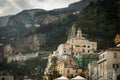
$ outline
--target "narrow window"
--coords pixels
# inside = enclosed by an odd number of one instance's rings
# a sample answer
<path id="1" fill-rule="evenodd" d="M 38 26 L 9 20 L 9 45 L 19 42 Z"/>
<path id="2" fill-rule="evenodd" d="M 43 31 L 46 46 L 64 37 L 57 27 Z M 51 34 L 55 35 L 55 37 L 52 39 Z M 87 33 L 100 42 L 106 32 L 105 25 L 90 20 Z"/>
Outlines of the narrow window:
<path id="1" fill-rule="evenodd" d="M 114 58 L 117 58 L 117 53 L 114 53 Z"/>
<path id="2" fill-rule="evenodd" d="M 68 73 L 71 71 L 67 70 L 67 74 Z"/>
<path id="3" fill-rule="evenodd" d="M 115 64 L 113 64 L 113 68 L 115 68 Z"/>
<path id="4" fill-rule="evenodd" d="M 76 73 L 78 73 L 78 70 L 76 70 Z"/>
<path id="5" fill-rule="evenodd" d="M 87 45 L 83 45 L 84 49 L 86 46 Z"/>
<path id="6" fill-rule="evenodd" d="M 104 54 L 103 57 L 104 59 Z"/>
<path id="7" fill-rule="evenodd" d="M 87 47 L 90 48 L 90 46 Z"/>
<path id="8" fill-rule="evenodd" d="M 91 50 L 88 50 L 88 54 L 90 51 Z"/>

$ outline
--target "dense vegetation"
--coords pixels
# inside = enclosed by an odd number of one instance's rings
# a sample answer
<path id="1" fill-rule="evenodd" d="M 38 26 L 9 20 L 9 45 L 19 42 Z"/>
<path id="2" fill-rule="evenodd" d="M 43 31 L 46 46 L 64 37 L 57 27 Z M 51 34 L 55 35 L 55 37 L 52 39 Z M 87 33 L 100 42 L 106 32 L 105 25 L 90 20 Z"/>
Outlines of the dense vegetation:
<path id="1" fill-rule="evenodd" d="M 59 44 L 64 43 L 66 42 L 68 35 L 68 31 L 73 23 L 77 17 L 77 14 L 76 16 L 72 14 L 71 14 L 65 18 L 61 21 L 59 21 L 55 23 L 54 23 L 47 27 L 52 27 L 52 30 L 46 34 L 46 42 L 42 47 L 41 45 L 41 49 L 46 50 L 56 50 L 56 48 L 57 48 Z"/>
<path id="2" fill-rule="evenodd" d="M 23 77 L 24 79 L 24 76 L 28 76 L 28 78 L 34 79 L 38 79 L 36 80 L 41 79 L 42 80 L 42 76 L 44 72 L 45 66 L 46 68 L 47 59 L 43 59 L 43 61 L 41 57 L 36 58 L 32 59 L 31 59 L 24 62 L 17 62 L 15 61 L 10 63 L 6 63 L 5 59 L 3 62 L 0 62 L 0 71 L 7 71 L 14 75 L 16 80 L 17 77 L 17 79 L 22 80 Z"/>
<path id="3" fill-rule="evenodd" d="M 50 49 L 57 49 L 55 48 L 59 45 L 57 44 L 63 43 L 67 40 L 67 36 L 69 36 L 66 34 L 73 23 L 75 23 L 77 28 L 79 28 L 80 27 L 83 32 L 84 36 L 89 39 L 92 40 L 97 41 L 98 43 L 98 49 L 105 49 L 114 46 L 114 41 L 115 35 L 120 33 L 120 16 L 119 18 L 120 10 L 120 4 L 118 0 L 99 0 L 96 2 L 91 2 L 88 7 L 87 7 L 79 14 L 75 15 L 71 15 L 64 19 L 63 21 L 52 24 L 51 26 L 54 26 L 53 30 L 49 33 L 46 36 L 46 43 L 43 47 L 45 50 L 47 47 L 48 51 Z"/>
<path id="4" fill-rule="evenodd" d="M 101 48 L 103 49 L 109 47 L 114 46 L 114 39 L 115 35 L 120 33 L 120 22 L 119 24 L 120 20 L 119 15 L 120 14 L 119 9 L 120 8 L 118 8 L 120 4 L 119 4 L 117 0 L 99 0 L 95 3 L 93 3 L 91 2 L 88 7 L 87 7 L 83 10 L 79 16 L 78 20 L 76 22 L 77 25 L 81 27 L 81 28 L 86 35 L 87 33 L 89 38 L 90 37 L 95 38 L 98 43 L 98 48 L 101 49 Z"/>

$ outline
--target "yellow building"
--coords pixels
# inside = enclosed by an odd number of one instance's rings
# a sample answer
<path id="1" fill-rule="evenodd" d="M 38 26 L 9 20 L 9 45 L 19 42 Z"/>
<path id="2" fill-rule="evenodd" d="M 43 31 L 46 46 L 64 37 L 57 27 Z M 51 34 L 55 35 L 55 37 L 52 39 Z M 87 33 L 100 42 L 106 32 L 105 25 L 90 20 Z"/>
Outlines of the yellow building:
<path id="1" fill-rule="evenodd" d="M 120 35 L 118 34 L 117 34 L 114 41 L 115 41 L 115 42 L 117 45 L 120 41 Z"/>
<path id="2" fill-rule="evenodd" d="M 65 60 L 58 61 L 57 69 L 59 70 L 60 74 L 62 74 L 64 76 L 68 77 L 72 77 L 78 74 L 82 73 L 82 69 L 77 67 L 77 63 L 71 58 L 69 58 Z"/>

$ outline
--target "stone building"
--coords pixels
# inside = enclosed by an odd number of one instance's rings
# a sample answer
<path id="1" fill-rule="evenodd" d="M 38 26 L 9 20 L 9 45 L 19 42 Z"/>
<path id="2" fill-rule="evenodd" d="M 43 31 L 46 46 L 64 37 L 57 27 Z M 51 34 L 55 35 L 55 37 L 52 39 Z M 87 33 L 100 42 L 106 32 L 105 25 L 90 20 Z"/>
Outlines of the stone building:
<path id="1" fill-rule="evenodd" d="M 97 42 L 90 41 L 84 37 L 83 38 L 82 33 L 80 29 L 78 29 L 76 37 L 74 37 L 66 41 L 68 42 L 65 43 L 72 45 L 72 49 L 74 53 L 74 56 L 77 56 L 77 53 L 86 54 L 94 54 L 97 49 Z"/>
<path id="2" fill-rule="evenodd" d="M 106 51 L 101 54 L 100 53 L 98 64 L 98 72 L 99 70 L 98 75 L 98 80 L 120 80 L 120 47 L 113 47 L 115 48 L 110 48 L 106 50 Z"/>
<path id="3" fill-rule="evenodd" d="M 69 77 L 67 78 L 73 77 L 81 73 L 82 73 L 82 69 L 78 67 L 76 61 L 71 58 L 67 58 L 69 59 L 59 61 L 57 67 L 58 71 L 59 69 L 60 74 L 62 74 L 64 76 Z"/>

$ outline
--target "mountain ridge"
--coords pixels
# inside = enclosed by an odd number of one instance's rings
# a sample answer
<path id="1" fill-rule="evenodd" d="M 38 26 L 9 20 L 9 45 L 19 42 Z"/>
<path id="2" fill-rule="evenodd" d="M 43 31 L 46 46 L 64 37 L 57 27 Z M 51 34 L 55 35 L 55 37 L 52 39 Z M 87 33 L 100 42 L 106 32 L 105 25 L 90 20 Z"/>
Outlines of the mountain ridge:
<path id="1" fill-rule="evenodd" d="M 68 8 L 56 9 L 48 11 L 42 9 L 38 9 L 24 10 L 19 13 L 15 15 L 10 16 L 8 20 L 8 21 L 4 22 L 6 23 L 6 28 L 5 26 L 3 27 L 0 26 L 0 43 L 4 44 L 3 45 L 3 46 L 0 46 L 1 50 L 4 52 L 3 50 L 4 46 L 9 44 L 12 46 L 13 50 L 16 49 L 20 49 L 18 46 L 20 45 L 18 45 L 17 47 L 13 46 L 16 45 L 19 39 L 23 40 L 21 39 L 28 40 L 30 36 L 31 37 L 35 38 L 34 37 L 33 35 L 37 34 L 40 38 L 43 35 L 44 36 L 48 36 L 49 33 L 51 33 L 50 36 L 55 35 L 51 32 L 57 29 L 57 27 L 55 27 L 59 22 L 63 22 L 64 18 L 66 22 L 66 19 L 71 22 L 71 21 L 67 19 L 67 17 L 77 11 L 80 11 L 88 5 L 89 1 L 88 2 L 84 0 L 78 2 L 79 4 L 72 5 L 72 8 L 68 7 L 70 6 L 66 7 Z M 39 41 L 42 42 L 48 41 L 46 37 L 43 41 Z M 28 46 L 24 45 L 27 46 L 24 48 L 27 48 L 32 45 L 26 45 Z M 73 8 L 73 7 L 77 5 L 78 6 L 77 8 Z M 58 44 L 62 41 L 58 42 L 58 43 L 57 42 L 53 44 L 57 44 Z M 84 4 L 80 5 L 78 5 L 82 2 Z M 42 44 L 44 43 L 40 43 L 40 47 L 41 45 Z M 23 43 L 25 42 L 27 41 L 23 41 Z M 26 39 L 23 38 L 27 37 L 26 38 Z M 21 49 L 21 50 L 25 50 L 23 49 Z M 65 25 L 60 25 L 63 26 Z M 66 30 L 61 30 L 64 31 Z M 94 0 L 90 0 L 92 1 Z M 82 6 L 83 5 L 85 6 Z M 72 16 L 71 17 L 72 19 Z"/>

